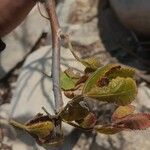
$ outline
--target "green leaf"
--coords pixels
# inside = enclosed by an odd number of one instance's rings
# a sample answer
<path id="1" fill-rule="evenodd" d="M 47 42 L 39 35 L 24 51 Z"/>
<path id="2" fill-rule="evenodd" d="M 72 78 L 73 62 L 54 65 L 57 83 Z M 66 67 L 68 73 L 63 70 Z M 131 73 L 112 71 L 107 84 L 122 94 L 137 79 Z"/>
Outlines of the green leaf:
<path id="1" fill-rule="evenodd" d="M 89 57 L 91 58 L 81 59 L 80 58 L 80 62 L 87 68 L 94 70 L 98 69 L 101 65 L 101 63 L 99 59 L 95 57 Z"/>
<path id="2" fill-rule="evenodd" d="M 66 74 L 67 73 L 61 72 L 60 79 L 61 88 L 66 91 L 66 90 L 70 90 L 75 88 L 77 80 L 78 79 L 73 79 Z"/>
<path id="3" fill-rule="evenodd" d="M 95 125 L 95 130 L 100 133 L 109 135 L 110 133 L 110 135 L 118 133 L 122 131 L 123 129 L 110 126 L 103 126 L 97 125 L 96 127 Z"/>
<path id="4" fill-rule="evenodd" d="M 121 68 L 116 70 L 110 74 L 109 73 L 109 77 L 108 75 L 109 79 L 111 79 L 115 78 L 119 76 L 120 77 L 125 77 L 123 78 L 129 77 L 133 78 L 135 74 L 135 69 L 134 69 L 130 67 L 121 67 Z"/>
<path id="5" fill-rule="evenodd" d="M 13 120 L 10 121 L 10 124 L 17 128 L 22 129 L 26 131 L 30 134 L 33 135 L 31 134 L 35 135 L 40 138 L 44 138 L 48 136 L 49 135 L 52 130 L 53 132 L 54 126 L 53 122 L 47 119 L 48 120 L 42 121 L 38 120 L 40 121 L 37 122 L 25 124 L 25 125 L 20 123 Z"/>
<path id="6" fill-rule="evenodd" d="M 126 105 L 128 106 L 119 106 L 115 111 L 112 116 L 112 120 L 114 121 L 122 118 L 127 116 L 131 114 L 133 114 L 134 110 L 135 110 L 135 106 L 131 105 Z"/>
<path id="7" fill-rule="evenodd" d="M 54 124 L 50 121 L 43 121 L 45 122 L 40 122 L 35 124 L 29 125 L 26 126 L 26 130 L 31 134 L 37 135 L 39 138 L 43 138 L 49 135 L 50 133 L 54 128 Z"/>
<path id="8" fill-rule="evenodd" d="M 24 124 L 22 124 L 13 120 L 10 120 L 10 124 L 17 128 L 22 129 L 24 130 L 34 138 L 39 145 L 45 146 L 50 145 L 48 146 L 53 146 L 62 144 L 63 138 L 63 134 L 61 128 L 61 121 L 63 121 L 59 118 L 55 118 L 57 117 L 50 118 L 50 117 L 46 115 L 45 117 L 43 114 L 37 114 L 37 115 L 26 123 Z"/>
<path id="9" fill-rule="evenodd" d="M 93 84 L 93 88 L 87 93 L 83 95 L 93 98 L 94 98 L 100 101 L 108 101 L 106 102 L 116 103 L 118 105 L 126 105 L 131 103 L 134 99 L 137 93 L 137 89 L 135 81 L 131 78 L 125 78 L 117 77 L 117 78 L 112 80 L 109 84 L 110 85 L 102 87 L 94 86 Z"/>
<path id="10" fill-rule="evenodd" d="M 98 81 L 99 81 L 106 76 L 107 73 L 113 71 L 111 70 L 116 70 L 116 69 L 121 67 L 118 65 L 113 64 L 109 64 L 107 65 L 102 67 L 96 70 L 91 76 L 85 83 L 83 90 L 83 94 L 87 93 L 88 92 L 96 85 L 97 85 Z"/>

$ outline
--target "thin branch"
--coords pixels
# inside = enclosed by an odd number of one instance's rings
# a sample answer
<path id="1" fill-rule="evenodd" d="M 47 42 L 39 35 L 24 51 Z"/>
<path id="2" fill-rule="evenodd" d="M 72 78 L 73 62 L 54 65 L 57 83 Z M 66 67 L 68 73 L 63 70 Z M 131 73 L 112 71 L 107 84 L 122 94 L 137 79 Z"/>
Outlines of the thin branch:
<path id="1" fill-rule="evenodd" d="M 41 3 L 39 2 L 38 1 L 37 6 L 38 10 L 41 16 L 46 19 L 49 20 L 49 18 L 42 13 L 40 6 Z"/>
<path id="2" fill-rule="evenodd" d="M 45 8 L 48 14 L 51 27 L 52 37 L 52 76 L 53 88 L 55 103 L 55 109 L 56 113 L 58 113 L 63 104 L 61 92 L 60 85 L 60 50 L 61 44 L 60 31 L 60 27 L 57 16 L 56 11 L 55 4 L 55 0 L 45 0 L 44 4 L 45 6 Z"/>

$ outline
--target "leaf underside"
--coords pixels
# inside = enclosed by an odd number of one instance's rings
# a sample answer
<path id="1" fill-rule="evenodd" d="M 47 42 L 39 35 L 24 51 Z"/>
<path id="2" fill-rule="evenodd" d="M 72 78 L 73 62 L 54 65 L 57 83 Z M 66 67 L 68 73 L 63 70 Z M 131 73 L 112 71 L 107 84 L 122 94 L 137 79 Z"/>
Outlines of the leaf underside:
<path id="1" fill-rule="evenodd" d="M 115 134 L 120 132 L 124 130 L 123 129 L 115 127 L 109 126 L 101 126 L 97 125 L 96 127 L 95 125 L 95 130 L 99 133 L 110 135 L 108 134 L 112 135 L 110 134 Z"/>

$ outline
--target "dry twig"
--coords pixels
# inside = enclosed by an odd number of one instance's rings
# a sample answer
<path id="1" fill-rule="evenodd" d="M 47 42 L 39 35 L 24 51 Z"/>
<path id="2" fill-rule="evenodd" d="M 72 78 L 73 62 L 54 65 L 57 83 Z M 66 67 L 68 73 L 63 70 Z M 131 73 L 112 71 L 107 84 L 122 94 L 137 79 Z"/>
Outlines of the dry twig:
<path id="1" fill-rule="evenodd" d="M 55 103 L 55 112 L 58 113 L 60 109 L 63 104 L 61 92 L 60 85 L 60 50 L 61 44 L 60 31 L 60 27 L 57 16 L 55 6 L 55 0 L 45 0 L 44 5 L 46 10 L 48 14 L 51 27 L 52 37 L 52 77 L 53 87 Z"/>

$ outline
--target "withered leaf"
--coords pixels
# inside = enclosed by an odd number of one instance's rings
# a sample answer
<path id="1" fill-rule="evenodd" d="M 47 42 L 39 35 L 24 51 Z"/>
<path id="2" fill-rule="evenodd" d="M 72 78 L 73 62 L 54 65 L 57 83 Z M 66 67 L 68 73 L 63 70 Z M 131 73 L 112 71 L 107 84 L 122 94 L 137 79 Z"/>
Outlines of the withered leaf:
<path id="1" fill-rule="evenodd" d="M 89 77 L 90 76 L 86 74 L 82 76 L 81 76 L 77 82 L 76 85 L 78 85 L 82 83 L 85 83 L 86 81 Z"/>
<path id="2" fill-rule="evenodd" d="M 67 103 L 67 104 L 60 113 L 60 117 L 64 120 L 67 121 L 71 121 L 80 120 L 86 117 L 89 113 L 89 111 L 90 111 L 87 103 L 82 96 L 77 96 Z"/>
<path id="3" fill-rule="evenodd" d="M 108 85 L 109 83 L 109 78 L 105 77 L 102 77 L 104 78 L 100 78 L 102 79 L 98 81 L 97 84 L 98 87 L 102 87 Z"/>
<path id="4" fill-rule="evenodd" d="M 82 91 L 84 84 L 82 83 L 78 85 L 72 90 L 66 91 L 64 91 L 64 95 L 69 98 L 71 99 L 77 96 L 80 96 L 82 93 Z"/>

